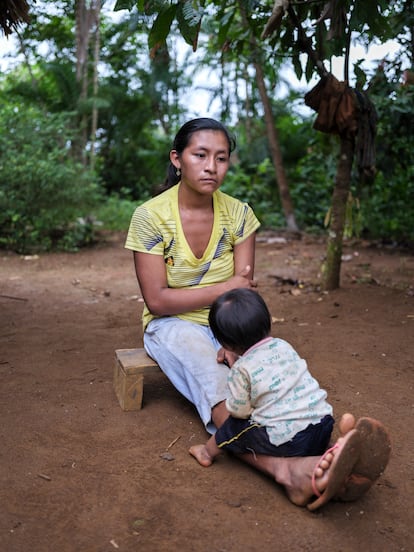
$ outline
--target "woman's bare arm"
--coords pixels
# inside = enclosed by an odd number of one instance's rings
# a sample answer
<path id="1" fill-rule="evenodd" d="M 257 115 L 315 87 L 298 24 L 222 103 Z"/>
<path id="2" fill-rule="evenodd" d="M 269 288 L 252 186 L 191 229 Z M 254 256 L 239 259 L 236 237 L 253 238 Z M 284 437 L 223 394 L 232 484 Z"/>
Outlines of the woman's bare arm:
<path id="1" fill-rule="evenodd" d="M 238 274 L 244 270 L 248 266 L 251 268 L 246 276 L 249 279 L 253 280 L 254 273 L 255 257 L 255 247 L 256 233 L 253 233 L 241 243 L 234 246 L 234 258 L 235 274 Z M 251 287 L 256 286 L 255 281 Z"/>

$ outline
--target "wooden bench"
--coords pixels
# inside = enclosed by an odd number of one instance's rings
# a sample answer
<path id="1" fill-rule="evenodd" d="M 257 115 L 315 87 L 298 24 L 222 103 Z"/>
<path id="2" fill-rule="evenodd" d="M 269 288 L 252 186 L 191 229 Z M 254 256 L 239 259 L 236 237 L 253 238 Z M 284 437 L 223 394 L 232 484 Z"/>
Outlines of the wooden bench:
<path id="1" fill-rule="evenodd" d="M 114 383 L 114 389 L 120 405 L 124 411 L 139 410 L 142 408 L 143 389 L 144 377 L 146 375 L 160 373 L 161 371 L 157 363 L 147 355 L 146 351 L 142 348 L 137 348 L 133 349 L 119 349 L 115 351 Z"/>

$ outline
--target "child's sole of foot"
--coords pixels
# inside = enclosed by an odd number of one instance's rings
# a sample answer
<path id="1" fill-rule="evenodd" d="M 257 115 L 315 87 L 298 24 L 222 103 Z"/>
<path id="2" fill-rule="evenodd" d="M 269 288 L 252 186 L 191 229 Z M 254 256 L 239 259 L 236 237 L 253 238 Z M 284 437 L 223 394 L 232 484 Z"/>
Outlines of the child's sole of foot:
<path id="1" fill-rule="evenodd" d="M 383 473 L 388 463 L 391 452 L 391 441 L 387 431 L 381 422 L 372 418 L 362 417 L 356 422 L 355 429 L 361 436 L 360 454 L 344 487 L 335 498 L 342 501 L 351 501 L 355 500 L 367 492 L 372 485 Z"/>

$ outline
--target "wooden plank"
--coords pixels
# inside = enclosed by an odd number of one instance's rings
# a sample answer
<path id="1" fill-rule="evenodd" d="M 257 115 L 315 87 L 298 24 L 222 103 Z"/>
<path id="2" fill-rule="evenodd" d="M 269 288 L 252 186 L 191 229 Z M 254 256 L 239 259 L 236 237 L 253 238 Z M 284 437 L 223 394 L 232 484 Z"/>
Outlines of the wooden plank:
<path id="1" fill-rule="evenodd" d="M 129 374 L 154 373 L 160 371 L 157 363 L 150 357 L 146 353 L 145 349 L 141 348 L 137 348 L 133 349 L 119 349 L 115 351 L 117 360 L 121 363 L 125 371 Z"/>

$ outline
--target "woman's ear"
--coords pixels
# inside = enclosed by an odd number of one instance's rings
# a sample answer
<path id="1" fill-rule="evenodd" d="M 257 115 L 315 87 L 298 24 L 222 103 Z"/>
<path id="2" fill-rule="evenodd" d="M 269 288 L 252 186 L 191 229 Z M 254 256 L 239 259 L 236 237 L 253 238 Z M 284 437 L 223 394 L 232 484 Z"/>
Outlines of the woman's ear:
<path id="1" fill-rule="evenodd" d="M 173 165 L 178 169 L 180 168 L 180 161 L 179 156 L 176 150 L 171 150 L 170 153 L 170 160 Z"/>

